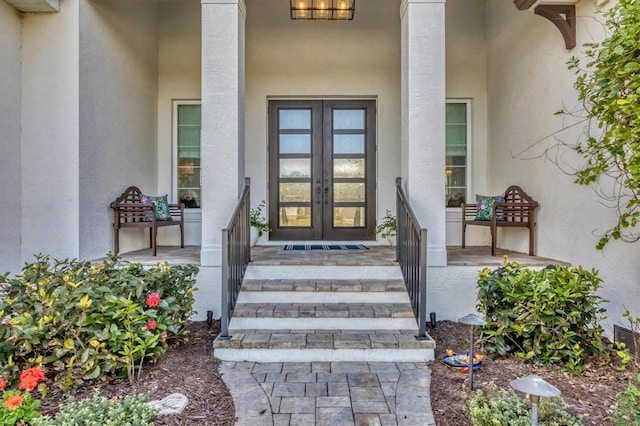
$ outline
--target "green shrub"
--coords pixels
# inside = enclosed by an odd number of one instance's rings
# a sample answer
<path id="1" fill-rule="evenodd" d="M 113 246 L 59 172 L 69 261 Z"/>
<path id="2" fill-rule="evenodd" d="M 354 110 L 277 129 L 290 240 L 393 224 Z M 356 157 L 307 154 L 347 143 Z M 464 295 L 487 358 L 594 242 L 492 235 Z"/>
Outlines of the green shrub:
<path id="1" fill-rule="evenodd" d="M 513 390 L 499 389 L 494 385 L 489 387 L 487 395 L 481 390 L 476 390 L 471 396 L 469 403 L 469 415 L 471 422 L 474 426 L 529 426 L 531 422 L 531 411 L 525 400 L 517 396 Z M 541 397 L 539 407 L 539 426 L 579 426 L 583 424 L 579 419 L 566 412 L 562 407 L 563 402 L 561 398 L 555 398 L 551 400 Z"/>
<path id="2" fill-rule="evenodd" d="M 624 343 L 617 342 L 618 350 L 617 354 L 621 359 L 622 364 L 621 371 L 630 367 L 632 373 L 628 383 L 627 387 L 616 395 L 617 405 L 617 409 L 611 418 L 616 426 L 628 426 L 626 425 L 640 426 L 640 337 L 640 317 L 633 317 L 630 311 L 626 311 L 623 315 L 628 321 L 633 338 L 633 344 L 635 351 L 631 353 Z"/>
<path id="3" fill-rule="evenodd" d="M 111 373 L 128 373 L 131 380 L 135 364 L 140 366 L 144 360 L 155 360 L 167 350 L 169 342 L 184 333 L 186 322 L 193 312 L 195 275 L 198 269 L 192 266 L 169 267 L 166 263 L 147 269 L 138 264 L 119 263 L 119 257 L 111 257 L 100 263 L 59 260 L 50 261 L 48 256 L 37 255 L 34 263 L 27 264 L 20 275 L 12 279 L 6 274 L 0 277 L 0 283 L 6 290 L 6 298 L 0 302 L 0 317 L 5 319 L 0 325 L 0 368 L 9 373 L 16 373 L 19 369 L 33 365 L 44 366 L 62 388 L 84 380 L 95 379 Z M 153 294 L 153 300 L 150 306 L 146 299 Z"/>
<path id="4" fill-rule="evenodd" d="M 515 353 L 522 358 L 543 364 L 558 363 L 571 371 L 580 372 L 585 361 L 594 356 L 607 356 L 607 350 L 602 338 L 603 329 L 599 324 L 600 316 L 604 309 L 599 306 L 603 300 L 595 294 L 601 281 L 595 270 L 590 272 L 580 267 L 563 266 L 559 265 L 535 271 L 505 259 L 504 265 L 492 271 L 486 268 L 480 272 L 478 282 L 479 311 L 484 312 L 487 325 L 482 328 L 483 341 L 487 343 L 487 351 L 500 354 Z"/>
<path id="5" fill-rule="evenodd" d="M 640 374 L 633 379 L 629 381 L 627 387 L 616 395 L 617 403 L 617 408 L 613 418 L 614 424 L 618 426 L 640 426 Z"/>
<path id="6" fill-rule="evenodd" d="M 33 426 L 74 426 L 78 425 L 89 426 L 142 426 L 153 425 L 153 418 L 158 410 L 147 405 L 147 397 L 143 395 L 135 395 L 112 401 L 102 396 L 96 391 L 93 396 L 80 401 L 72 401 L 62 404 L 59 411 L 54 417 L 44 416 L 33 420 Z"/>

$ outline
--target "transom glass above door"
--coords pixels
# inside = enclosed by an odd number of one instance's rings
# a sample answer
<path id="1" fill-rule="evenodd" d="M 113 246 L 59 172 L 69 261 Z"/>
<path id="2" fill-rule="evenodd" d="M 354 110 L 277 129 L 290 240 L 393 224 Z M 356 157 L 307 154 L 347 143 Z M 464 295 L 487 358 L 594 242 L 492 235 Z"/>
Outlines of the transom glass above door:
<path id="1" fill-rule="evenodd" d="M 271 240 L 375 240 L 375 101 L 269 101 L 270 216 Z"/>

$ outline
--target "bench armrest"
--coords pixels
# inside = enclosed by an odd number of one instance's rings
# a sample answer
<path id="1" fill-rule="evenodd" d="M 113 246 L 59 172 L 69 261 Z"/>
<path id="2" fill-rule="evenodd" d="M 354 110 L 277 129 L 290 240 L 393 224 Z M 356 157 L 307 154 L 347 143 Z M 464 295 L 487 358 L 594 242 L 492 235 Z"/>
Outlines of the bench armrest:
<path id="1" fill-rule="evenodd" d="M 170 215 L 173 217 L 179 217 L 180 221 L 184 221 L 184 211 L 185 207 L 184 203 L 181 203 L 177 204 L 168 204 L 169 212 L 170 210 Z"/>

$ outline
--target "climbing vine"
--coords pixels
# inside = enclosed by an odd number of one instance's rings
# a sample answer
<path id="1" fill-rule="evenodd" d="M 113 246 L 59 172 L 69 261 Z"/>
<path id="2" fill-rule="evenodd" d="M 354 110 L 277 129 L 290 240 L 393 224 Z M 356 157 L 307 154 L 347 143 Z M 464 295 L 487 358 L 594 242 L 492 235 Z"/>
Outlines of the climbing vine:
<path id="1" fill-rule="evenodd" d="M 600 193 L 613 203 L 617 213 L 616 222 L 600 239 L 597 248 L 602 249 L 611 239 L 632 242 L 640 240 L 640 232 L 638 220 L 640 216 L 640 3 L 636 0 L 620 0 L 604 15 L 606 20 L 604 25 L 608 35 L 601 43 L 586 44 L 585 59 L 572 57 L 568 63 L 569 69 L 575 71 L 576 79 L 574 85 L 586 113 L 586 138 L 569 146 L 586 160 L 586 164 L 575 172 L 575 183 L 583 185 L 599 185 Z M 560 114 L 575 115 L 564 109 Z M 603 179 L 610 178 L 613 185 Z"/>

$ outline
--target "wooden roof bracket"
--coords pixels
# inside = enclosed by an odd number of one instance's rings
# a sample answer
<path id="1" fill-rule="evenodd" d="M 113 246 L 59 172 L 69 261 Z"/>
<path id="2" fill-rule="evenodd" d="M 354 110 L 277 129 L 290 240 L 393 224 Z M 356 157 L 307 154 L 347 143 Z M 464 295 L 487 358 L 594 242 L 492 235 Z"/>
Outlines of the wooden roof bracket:
<path id="1" fill-rule="evenodd" d="M 565 42 L 566 49 L 573 49 L 576 45 L 576 17 L 575 0 L 567 0 L 566 3 L 575 3 L 573 4 L 557 4 L 560 0 L 549 1 L 541 0 L 514 0 L 514 3 L 519 10 L 533 10 L 534 13 L 547 19 L 555 25 L 561 33 Z"/>

